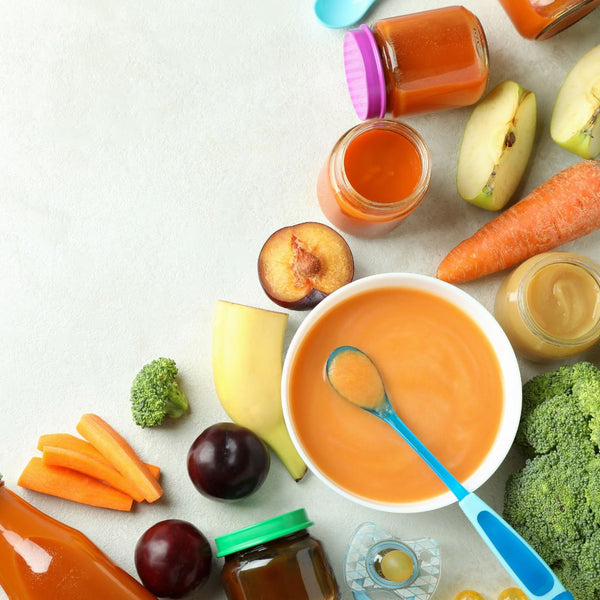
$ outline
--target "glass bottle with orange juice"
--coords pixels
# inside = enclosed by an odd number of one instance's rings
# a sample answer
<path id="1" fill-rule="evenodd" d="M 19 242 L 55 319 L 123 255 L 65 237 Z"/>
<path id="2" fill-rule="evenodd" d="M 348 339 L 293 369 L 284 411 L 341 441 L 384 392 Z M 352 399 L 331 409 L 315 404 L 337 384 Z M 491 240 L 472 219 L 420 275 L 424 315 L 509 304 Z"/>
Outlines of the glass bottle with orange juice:
<path id="1" fill-rule="evenodd" d="M 80 532 L 57 521 L 38 510 L 4 486 L 4 482 L 0 479 L 0 570 L 0 585 L 12 600 L 80 600 L 84 598 L 98 598 L 126 600 L 156 600 L 156 598 L 132 577 L 120 568 Z"/>

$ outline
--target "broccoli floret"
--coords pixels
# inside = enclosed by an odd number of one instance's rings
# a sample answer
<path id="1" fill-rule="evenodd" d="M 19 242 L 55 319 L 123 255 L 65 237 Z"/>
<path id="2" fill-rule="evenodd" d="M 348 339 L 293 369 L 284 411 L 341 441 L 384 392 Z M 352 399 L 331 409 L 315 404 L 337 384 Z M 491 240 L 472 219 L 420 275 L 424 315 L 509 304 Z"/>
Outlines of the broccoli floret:
<path id="1" fill-rule="evenodd" d="M 555 570 L 555 573 L 576 599 L 596 600 L 600 597 L 598 589 L 599 584 L 598 580 L 600 572 L 600 530 L 597 530 L 586 540 L 582 547 L 577 561 L 561 563 Z M 568 586 L 565 582 L 569 582 Z"/>
<path id="2" fill-rule="evenodd" d="M 565 586 L 574 596 L 575 600 L 600 600 L 600 459 L 599 450 L 600 428 L 600 370 L 588 362 L 581 362 L 569 367 L 561 367 L 554 371 L 537 376 L 525 384 L 523 391 L 523 411 L 517 439 L 527 451 L 529 456 L 524 468 L 512 475 L 506 485 L 504 511 L 505 518 L 523 535 L 554 570 Z"/>
<path id="3" fill-rule="evenodd" d="M 591 451 L 592 445 L 587 425 L 588 419 L 582 411 L 576 398 L 572 395 L 560 394 L 548 399 L 531 410 L 531 412 L 522 418 L 520 427 L 522 443 L 529 445 L 534 454 L 543 454 L 555 449 L 577 451 L 588 445 Z"/>
<path id="4" fill-rule="evenodd" d="M 593 575 L 593 580 L 590 576 L 590 584 L 598 586 L 598 577 L 600 577 L 600 529 L 597 529 L 587 540 L 583 545 L 579 560 L 580 569 L 582 573 Z"/>
<path id="5" fill-rule="evenodd" d="M 573 394 L 577 399 L 583 412 L 587 415 L 596 418 L 600 418 L 600 371 L 592 364 L 588 362 L 581 362 L 574 365 L 571 369 L 572 374 L 571 378 L 573 383 L 572 388 Z"/>
<path id="6" fill-rule="evenodd" d="M 533 408 L 556 395 L 570 393 L 572 387 L 571 376 L 571 367 L 563 366 L 556 370 L 543 373 L 535 377 L 523 385 L 523 410 L 524 414 L 528 414 Z"/>
<path id="7" fill-rule="evenodd" d="M 590 481 L 586 491 L 586 498 L 595 517 L 597 527 L 600 529 L 600 456 L 597 456 L 590 462 L 589 467 Z M 600 575 L 600 570 L 598 572 Z"/>
<path id="8" fill-rule="evenodd" d="M 178 371 L 174 360 L 165 358 L 158 358 L 142 368 L 133 381 L 131 389 L 131 405 L 133 418 L 136 424 L 142 427 L 150 427 L 162 424 L 166 417 L 179 418 L 188 410 L 188 402 L 186 396 L 179 388 L 176 379 Z"/>
<path id="9" fill-rule="evenodd" d="M 512 475 L 507 484 L 504 512 L 506 518 L 533 546 L 544 559 L 551 565 L 565 558 L 576 559 L 582 542 L 593 528 L 594 520 L 590 510 L 581 510 L 586 504 L 586 489 L 588 482 L 588 474 L 582 465 L 575 464 L 568 470 L 562 464 L 562 459 L 556 451 L 529 460 L 523 469 Z"/>

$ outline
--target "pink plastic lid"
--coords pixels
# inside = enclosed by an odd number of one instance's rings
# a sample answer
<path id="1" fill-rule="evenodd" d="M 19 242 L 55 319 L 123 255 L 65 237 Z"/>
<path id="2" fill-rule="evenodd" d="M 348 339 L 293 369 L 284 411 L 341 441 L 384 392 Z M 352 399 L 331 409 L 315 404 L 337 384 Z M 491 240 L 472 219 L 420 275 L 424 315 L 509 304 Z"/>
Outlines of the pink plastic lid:
<path id="1" fill-rule="evenodd" d="M 346 78 L 351 100 L 358 117 L 362 120 L 373 118 L 380 118 L 384 116 L 386 111 L 386 96 L 385 81 L 382 62 L 374 36 L 368 26 L 362 24 L 359 29 L 350 30 L 345 34 L 343 47 L 344 51 L 344 62 Z"/>

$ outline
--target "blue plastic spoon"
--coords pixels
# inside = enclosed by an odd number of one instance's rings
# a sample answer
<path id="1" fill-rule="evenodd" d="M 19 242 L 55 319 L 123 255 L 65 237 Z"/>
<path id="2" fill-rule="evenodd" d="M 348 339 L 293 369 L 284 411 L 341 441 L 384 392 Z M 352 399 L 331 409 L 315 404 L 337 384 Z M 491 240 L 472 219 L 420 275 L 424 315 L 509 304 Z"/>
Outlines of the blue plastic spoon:
<path id="1" fill-rule="evenodd" d="M 372 361 L 363 351 L 351 346 L 340 346 L 331 353 L 326 364 L 327 378 L 334 390 L 345 399 L 383 420 L 395 430 L 427 464 L 456 497 L 460 508 L 507 571 L 531 600 L 573 600 L 571 593 L 567 591 L 544 561 L 516 531 L 475 494 L 469 492 L 423 444 L 396 414 L 388 398 L 381 375 Z M 355 385 L 358 376 L 361 386 Z"/>
<path id="2" fill-rule="evenodd" d="M 326 27 L 333 28 L 343 28 L 351 26 L 360 20 L 369 9 L 378 0 L 316 0 L 314 6 L 314 10 L 317 17 Z"/>

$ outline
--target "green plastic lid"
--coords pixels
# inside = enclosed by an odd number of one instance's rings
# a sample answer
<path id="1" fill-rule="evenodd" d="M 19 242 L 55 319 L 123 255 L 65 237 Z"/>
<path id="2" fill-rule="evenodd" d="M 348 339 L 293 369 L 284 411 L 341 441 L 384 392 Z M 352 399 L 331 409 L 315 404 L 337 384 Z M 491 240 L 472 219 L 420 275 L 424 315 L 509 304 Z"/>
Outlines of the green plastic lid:
<path id="1" fill-rule="evenodd" d="M 255 524 L 228 534 L 215 538 L 215 543 L 218 551 L 217 556 L 222 557 L 290 534 L 302 530 L 314 524 L 308 518 L 305 509 L 298 509 Z"/>

